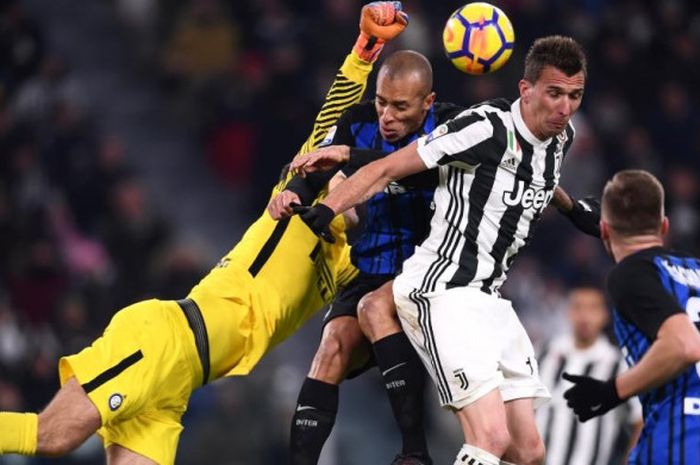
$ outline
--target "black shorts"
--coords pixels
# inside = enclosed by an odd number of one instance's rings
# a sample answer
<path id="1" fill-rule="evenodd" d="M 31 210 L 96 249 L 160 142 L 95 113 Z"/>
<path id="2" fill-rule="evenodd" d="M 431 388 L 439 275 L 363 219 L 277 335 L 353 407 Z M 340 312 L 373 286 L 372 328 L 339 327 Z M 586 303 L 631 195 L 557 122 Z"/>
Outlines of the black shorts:
<path id="1" fill-rule="evenodd" d="M 347 316 L 357 317 L 357 307 L 360 300 L 363 296 L 377 289 L 390 280 L 394 279 L 395 275 L 373 275 L 360 272 L 356 278 L 336 296 L 329 309 L 325 315 L 323 321 L 323 326 L 336 317 Z"/>

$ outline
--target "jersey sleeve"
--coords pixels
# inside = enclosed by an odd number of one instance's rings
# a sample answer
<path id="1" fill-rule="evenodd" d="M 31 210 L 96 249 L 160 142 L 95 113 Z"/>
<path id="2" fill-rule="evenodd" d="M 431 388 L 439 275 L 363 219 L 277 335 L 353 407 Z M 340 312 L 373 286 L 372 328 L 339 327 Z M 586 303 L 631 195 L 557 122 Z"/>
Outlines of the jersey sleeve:
<path id="1" fill-rule="evenodd" d="M 343 145 L 354 146 L 354 140 L 351 127 L 354 117 L 355 111 L 353 111 L 356 107 L 350 107 L 341 115 L 336 124 L 331 127 L 328 131 L 325 138 L 320 142 L 319 147 L 322 147 L 330 145 Z"/>
<path id="2" fill-rule="evenodd" d="M 351 52 L 346 58 L 339 70 L 327 94 L 323 105 L 315 119 L 312 132 L 294 157 L 313 151 L 319 147 L 323 142 L 330 138 L 334 138 L 338 121 L 343 113 L 361 100 L 366 86 L 368 77 L 372 69 L 372 65 L 360 59 L 355 53 Z M 274 188 L 272 192 L 273 196 L 285 189 L 287 184 L 292 179 L 293 175 L 288 169 L 284 176 Z"/>
<path id="3" fill-rule="evenodd" d="M 325 101 L 315 120 L 311 134 L 302 146 L 297 155 L 308 153 L 319 147 L 322 142 L 327 138 L 330 129 L 335 126 L 342 114 L 350 107 L 360 101 L 366 87 L 368 77 L 372 69 L 372 65 L 362 60 L 353 52 L 347 56 L 326 96 Z"/>
<path id="4" fill-rule="evenodd" d="M 626 261 L 621 262 L 610 272 L 607 282 L 608 291 L 614 306 L 618 312 L 637 327 L 651 340 L 655 339 L 660 327 L 667 318 L 676 314 L 685 312 L 678 302 L 664 287 L 655 265 L 649 260 L 630 258 Z"/>
<path id="5" fill-rule="evenodd" d="M 477 112 L 468 110 L 451 120 L 438 126 L 429 134 L 418 139 L 417 144 L 418 154 L 428 168 L 432 168 L 455 161 L 461 162 L 471 165 L 477 165 L 483 161 L 483 151 L 474 149 L 493 135 L 493 128 L 489 119 L 485 116 Z"/>
<path id="6" fill-rule="evenodd" d="M 348 162 L 341 170 L 346 177 L 349 177 L 362 167 L 372 162 L 384 157 L 389 153 L 376 149 L 362 149 L 351 147 L 350 150 L 350 156 Z"/>

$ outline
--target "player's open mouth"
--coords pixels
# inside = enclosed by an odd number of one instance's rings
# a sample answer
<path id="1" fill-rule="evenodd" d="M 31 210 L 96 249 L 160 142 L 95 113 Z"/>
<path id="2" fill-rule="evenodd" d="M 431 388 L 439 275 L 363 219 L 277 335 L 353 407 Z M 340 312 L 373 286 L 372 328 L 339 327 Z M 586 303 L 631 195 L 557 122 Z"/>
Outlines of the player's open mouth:
<path id="1" fill-rule="evenodd" d="M 391 129 L 383 127 L 380 126 L 381 132 L 386 138 L 396 136 L 398 133 L 398 131 L 394 129 Z"/>

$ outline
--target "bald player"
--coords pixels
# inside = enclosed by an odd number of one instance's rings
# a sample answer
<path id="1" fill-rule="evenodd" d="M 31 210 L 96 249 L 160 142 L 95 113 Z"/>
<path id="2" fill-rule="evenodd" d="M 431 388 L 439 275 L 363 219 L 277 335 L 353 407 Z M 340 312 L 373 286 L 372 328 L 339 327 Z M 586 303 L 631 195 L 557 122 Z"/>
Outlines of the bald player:
<path id="1" fill-rule="evenodd" d="M 432 215 L 433 193 L 438 181 L 437 170 L 432 170 L 419 176 L 404 179 L 390 185 L 367 201 L 363 228 L 351 251 L 351 261 L 359 269 L 359 276 L 337 296 L 325 318 L 321 341 L 299 395 L 297 408 L 291 426 L 290 452 L 292 465 L 316 465 L 321 450 L 333 427 L 338 407 L 338 386 L 344 378 L 362 371 L 356 362 L 367 360 L 368 337 L 381 372 L 403 440 L 402 452 L 394 459 L 394 464 L 430 464 L 423 426 L 423 376 L 421 364 L 398 322 L 391 295 L 391 281 L 400 272 L 404 260 L 413 254 L 415 247 L 425 238 Z M 348 161 L 335 176 L 330 185 L 351 174 L 370 159 L 380 158 L 414 141 L 455 116 L 465 108 L 434 101 L 432 66 L 422 54 L 407 50 L 395 52 L 385 60 L 378 73 L 374 100 L 352 106 L 345 112 L 322 145 L 330 145 L 327 150 L 344 151 Z M 291 203 L 308 205 L 307 198 L 315 199 L 316 193 L 311 185 L 322 186 L 326 181 L 296 178 L 268 207 L 273 218 L 282 218 L 292 214 Z M 361 307 L 361 321 L 358 322 L 358 304 L 363 296 L 378 289 L 376 293 L 365 298 Z"/>

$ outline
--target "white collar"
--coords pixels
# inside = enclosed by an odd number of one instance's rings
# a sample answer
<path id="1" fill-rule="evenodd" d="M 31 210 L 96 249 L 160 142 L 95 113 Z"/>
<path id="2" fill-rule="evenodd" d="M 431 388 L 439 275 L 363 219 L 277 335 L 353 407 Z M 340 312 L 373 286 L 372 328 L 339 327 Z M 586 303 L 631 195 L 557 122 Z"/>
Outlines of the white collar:
<path id="1" fill-rule="evenodd" d="M 514 123 L 517 130 L 524 138 L 528 142 L 534 146 L 542 145 L 547 144 L 551 141 L 551 138 L 545 140 L 541 140 L 534 135 L 529 129 L 523 119 L 520 107 L 521 99 L 519 98 L 513 102 L 511 106 L 511 111 Z"/>

